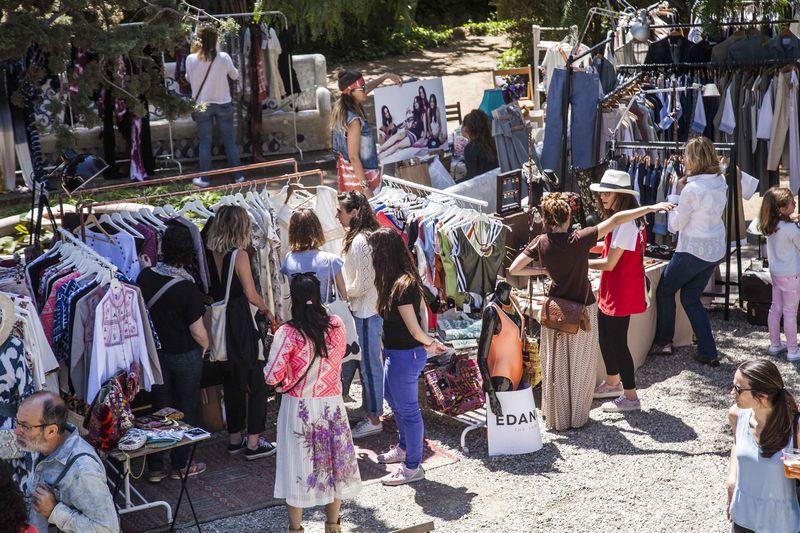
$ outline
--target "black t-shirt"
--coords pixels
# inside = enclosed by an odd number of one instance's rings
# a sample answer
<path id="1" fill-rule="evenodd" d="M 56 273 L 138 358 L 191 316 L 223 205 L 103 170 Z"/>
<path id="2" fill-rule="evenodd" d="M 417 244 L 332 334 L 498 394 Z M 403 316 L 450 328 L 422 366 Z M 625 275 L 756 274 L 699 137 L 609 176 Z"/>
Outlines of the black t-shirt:
<path id="1" fill-rule="evenodd" d="M 420 314 L 420 301 L 421 297 L 415 285 L 411 285 L 407 290 L 402 293 L 399 297 L 393 301 L 387 317 L 384 317 L 383 332 L 383 338 L 384 348 L 397 350 L 414 348 L 424 345 L 411 335 L 403 320 L 399 310 L 399 306 L 412 304 L 417 318 L 421 323 Z"/>
<path id="2" fill-rule="evenodd" d="M 474 141 L 470 141 L 466 146 L 464 150 L 464 159 L 466 167 L 466 174 L 464 180 L 469 179 L 482 174 L 491 170 L 498 166 L 497 159 L 492 156 L 481 143 Z"/>
<path id="3" fill-rule="evenodd" d="M 194 283 L 188 280 L 182 280 L 169 288 L 156 302 L 150 312 L 153 323 L 161 343 L 163 352 L 176 354 L 187 352 L 199 347 L 191 335 L 189 326 L 203 316 L 205 309 L 203 295 Z M 148 268 L 141 271 L 137 279 L 137 283 L 141 290 L 146 303 L 172 278 L 158 274 Z"/>

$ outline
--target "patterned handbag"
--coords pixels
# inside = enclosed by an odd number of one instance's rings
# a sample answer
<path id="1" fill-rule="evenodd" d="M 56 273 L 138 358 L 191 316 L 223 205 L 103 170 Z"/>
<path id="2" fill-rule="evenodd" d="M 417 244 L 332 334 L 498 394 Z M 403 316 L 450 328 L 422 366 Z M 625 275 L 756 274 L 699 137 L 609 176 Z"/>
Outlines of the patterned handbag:
<path id="1" fill-rule="evenodd" d="M 455 354 L 447 364 L 423 372 L 426 385 L 426 394 L 428 405 L 431 409 L 455 416 L 481 407 L 484 402 L 484 396 L 482 390 L 482 381 L 477 362 L 464 354 Z"/>
<path id="2" fill-rule="evenodd" d="M 134 363 L 129 372 L 121 371 L 104 383 L 90 407 L 89 412 L 84 420 L 84 427 L 88 432 L 87 441 L 99 450 L 107 451 L 113 449 L 125 434 L 134 424 L 134 418 L 130 405 L 139 389 L 139 376 L 138 363 Z"/>

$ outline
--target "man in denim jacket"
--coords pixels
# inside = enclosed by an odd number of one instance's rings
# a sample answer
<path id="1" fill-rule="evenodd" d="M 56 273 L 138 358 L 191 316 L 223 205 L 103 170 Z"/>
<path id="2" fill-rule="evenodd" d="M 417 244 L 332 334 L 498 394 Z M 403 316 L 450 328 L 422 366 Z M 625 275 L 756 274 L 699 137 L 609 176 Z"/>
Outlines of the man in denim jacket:
<path id="1" fill-rule="evenodd" d="M 42 391 L 29 396 L 19 406 L 15 431 L 19 445 L 24 449 L 34 453 L 34 469 L 29 496 L 31 500 L 29 523 L 37 528 L 40 533 L 47 532 L 51 525 L 66 533 L 116 533 L 120 531 L 117 513 L 106 482 L 106 471 L 93 448 L 81 438 L 77 429 L 67 423 L 67 409 L 62 399 L 53 393 Z"/>

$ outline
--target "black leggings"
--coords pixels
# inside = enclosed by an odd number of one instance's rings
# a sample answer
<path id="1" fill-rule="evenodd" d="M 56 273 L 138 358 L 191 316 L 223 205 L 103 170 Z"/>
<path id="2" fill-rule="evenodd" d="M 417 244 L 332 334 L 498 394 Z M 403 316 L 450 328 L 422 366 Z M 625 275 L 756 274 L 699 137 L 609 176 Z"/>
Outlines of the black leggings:
<path id="1" fill-rule="evenodd" d="M 733 523 L 732 528 L 732 533 L 756 533 L 754 530 L 748 529 L 735 523 Z"/>
<path id="2" fill-rule="evenodd" d="M 267 397 L 267 388 L 263 372 L 264 361 L 260 361 L 256 367 L 247 371 L 243 383 L 238 375 L 231 362 L 225 362 L 223 387 L 228 433 L 238 433 L 244 431 L 250 435 L 260 434 L 265 431 L 266 425 Z"/>
<path id="3" fill-rule="evenodd" d="M 630 316 L 608 316 L 598 309 L 597 314 L 599 344 L 606 369 L 606 373 L 611 376 L 620 374 L 623 388 L 627 390 L 636 388 L 635 381 L 635 370 L 633 360 L 628 345 L 628 331 Z"/>

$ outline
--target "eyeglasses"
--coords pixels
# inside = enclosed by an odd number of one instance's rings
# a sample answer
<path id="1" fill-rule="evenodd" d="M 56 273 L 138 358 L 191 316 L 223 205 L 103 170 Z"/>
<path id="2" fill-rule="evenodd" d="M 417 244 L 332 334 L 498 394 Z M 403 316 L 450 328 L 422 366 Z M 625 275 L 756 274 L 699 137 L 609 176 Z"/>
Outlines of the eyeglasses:
<path id="1" fill-rule="evenodd" d="M 26 423 L 22 422 L 17 422 L 17 426 L 27 432 L 32 430 L 33 429 L 46 427 L 50 425 L 54 425 L 51 423 L 47 423 L 34 425 L 30 425 Z"/>
<path id="2" fill-rule="evenodd" d="M 734 389 L 736 396 L 740 395 L 744 392 L 754 390 L 751 388 L 742 388 L 734 383 L 733 387 L 733 391 Z"/>

